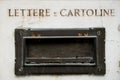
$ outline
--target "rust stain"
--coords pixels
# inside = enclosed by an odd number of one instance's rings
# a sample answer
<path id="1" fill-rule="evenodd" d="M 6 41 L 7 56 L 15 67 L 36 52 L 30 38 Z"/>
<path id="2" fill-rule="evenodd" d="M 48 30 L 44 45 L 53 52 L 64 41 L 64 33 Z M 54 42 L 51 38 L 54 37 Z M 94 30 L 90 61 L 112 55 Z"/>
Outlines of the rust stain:
<path id="1" fill-rule="evenodd" d="M 78 36 L 82 36 L 82 33 L 78 33 Z"/>
<path id="2" fill-rule="evenodd" d="M 88 36 L 88 33 L 84 33 L 84 36 Z"/>
<path id="3" fill-rule="evenodd" d="M 31 36 L 35 36 L 35 35 L 32 31 Z"/>
<path id="4" fill-rule="evenodd" d="M 36 35 L 40 37 L 41 36 L 39 32 L 38 34 Z"/>

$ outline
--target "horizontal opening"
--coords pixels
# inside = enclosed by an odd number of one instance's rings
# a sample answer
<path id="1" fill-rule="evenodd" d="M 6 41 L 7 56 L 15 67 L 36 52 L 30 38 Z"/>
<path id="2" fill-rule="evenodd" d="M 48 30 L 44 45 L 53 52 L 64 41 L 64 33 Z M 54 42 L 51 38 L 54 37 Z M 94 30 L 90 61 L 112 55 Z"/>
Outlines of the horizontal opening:
<path id="1" fill-rule="evenodd" d="M 24 62 L 26 66 L 33 66 L 37 65 L 35 66 L 48 65 L 95 65 L 96 63 L 96 37 L 37 37 L 39 38 L 33 37 L 27 37 L 29 38 L 24 38 L 24 48 L 25 56 L 25 60 Z"/>

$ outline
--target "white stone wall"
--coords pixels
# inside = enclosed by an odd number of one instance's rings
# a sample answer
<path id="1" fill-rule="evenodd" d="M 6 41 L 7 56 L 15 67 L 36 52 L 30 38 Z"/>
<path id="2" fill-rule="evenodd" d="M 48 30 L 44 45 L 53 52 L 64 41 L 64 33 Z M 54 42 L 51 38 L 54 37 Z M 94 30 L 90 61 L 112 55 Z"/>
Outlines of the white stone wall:
<path id="1" fill-rule="evenodd" d="M 120 0 L 0 0 L 0 80 L 120 80 Z M 106 59 L 106 75 L 102 76 L 90 75 L 41 75 L 27 76 L 23 76 L 19 77 L 15 76 L 14 72 L 15 54 L 14 35 L 14 29 L 19 27 L 23 27 L 38 28 L 79 28 L 98 27 L 105 27 L 106 29 L 106 41 L 105 53 Z M 63 17 L 59 16 L 55 17 L 56 16 L 44 17 L 9 17 L 8 14 L 8 9 L 11 8 L 11 9 L 18 8 L 50 8 L 51 10 L 58 11 L 63 8 L 67 8 L 71 9 L 78 8 L 82 9 L 83 8 L 89 8 L 93 9 L 97 8 L 98 9 L 102 8 L 107 9 L 115 9 L 115 16 L 97 17 L 94 16 L 90 17 Z"/>

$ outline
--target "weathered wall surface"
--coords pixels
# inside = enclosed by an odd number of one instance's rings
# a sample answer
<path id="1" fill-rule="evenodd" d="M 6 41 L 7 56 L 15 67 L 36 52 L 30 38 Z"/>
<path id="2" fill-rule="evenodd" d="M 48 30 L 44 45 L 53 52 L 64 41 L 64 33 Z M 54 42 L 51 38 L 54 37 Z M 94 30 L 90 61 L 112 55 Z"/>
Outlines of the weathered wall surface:
<path id="1" fill-rule="evenodd" d="M 23 0 L 0 0 L 0 80 L 26 80 L 24 79 L 31 80 L 120 80 L 120 0 L 48 0 Z M 15 48 L 14 41 L 14 29 L 17 28 L 22 28 L 20 27 L 40 28 L 79 28 L 98 27 L 105 27 L 106 29 L 106 41 L 105 39 L 106 45 L 105 49 L 106 63 L 106 75 L 102 76 L 90 75 L 51 75 L 23 76 L 19 77 L 15 76 L 14 71 Z M 63 8 L 72 9 L 76 8 L 83 9 L 81 8 L 90 9 L 102 9 L 100 8 L 107 9 L 114 9 L 115 11 L 115 16 L 105 16 L 103 17 L 89 16 L 82 17 L 84 16 L 78 17 L 74 17 L 76 16 L 70 17 L 55 16 L 45 17 L 9 17 L 8 14 L 8 9 L 14 9 L 16 8 L 20 9 L 22 8 L 26 8 L 24 9 L 31 8 L 48 8 L 53 11 L 58 11 L 58 13 L 60 9 L 65 9 Z"/>

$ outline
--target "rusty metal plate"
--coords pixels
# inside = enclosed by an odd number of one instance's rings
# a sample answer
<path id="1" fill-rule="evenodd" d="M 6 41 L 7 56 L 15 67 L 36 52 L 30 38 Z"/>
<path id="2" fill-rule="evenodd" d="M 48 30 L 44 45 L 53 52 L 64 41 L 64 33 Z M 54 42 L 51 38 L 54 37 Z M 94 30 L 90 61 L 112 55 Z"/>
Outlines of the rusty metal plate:
<path id="1" fill-rule="evenodd" d="M 15 68 L 15 74 L 18 75 L 38 74 L 97 74 L 101 75 L 105 74 L 105 30 L 104 28 L 87 28 L 85 29 L 15 29 L 15 47 L 16 51 Z"/>

